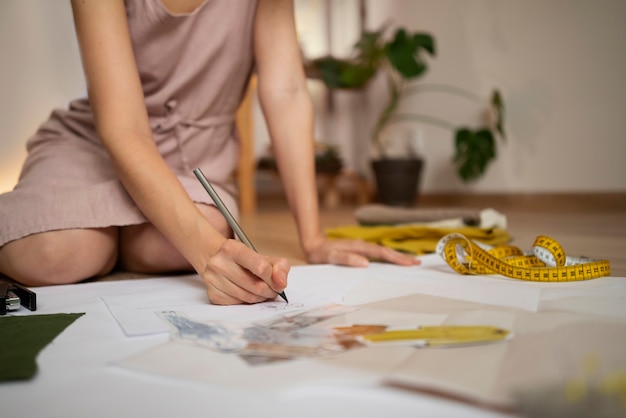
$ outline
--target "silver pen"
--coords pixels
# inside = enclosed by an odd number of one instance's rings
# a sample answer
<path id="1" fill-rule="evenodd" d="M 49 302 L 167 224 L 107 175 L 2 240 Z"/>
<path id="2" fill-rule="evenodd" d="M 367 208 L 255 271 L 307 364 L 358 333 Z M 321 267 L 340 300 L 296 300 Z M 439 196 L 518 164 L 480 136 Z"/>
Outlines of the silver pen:
<path id="1" fill-rule="evenodd" d="M 242 242 L 252 250 L 257 251 L 254 246 L 230 212 L 221 199 L 215 190 L 199 168 L 196 168 L 193 172 L 196 176 L 211 198 L 232 229 Z M 284 301 L 288 303 L 288 300 L 284 292 L 279 292 L 278 294 Z"/>

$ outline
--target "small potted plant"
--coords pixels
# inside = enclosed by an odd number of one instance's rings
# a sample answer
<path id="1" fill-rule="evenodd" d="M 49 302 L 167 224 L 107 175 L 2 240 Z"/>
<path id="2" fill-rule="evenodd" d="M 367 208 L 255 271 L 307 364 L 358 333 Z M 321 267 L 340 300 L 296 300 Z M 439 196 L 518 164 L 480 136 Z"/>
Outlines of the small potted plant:
<path id="1" fill-rule="evenodd" d="M 387 140 L 384 135 L 387 127 L 398 122 L 415 121 L 434 125 L 451 130 L 454 134 L 455 152 L 454 161 L 459 177 L 466 182 L 473 181 L 483 175 L 489 164 L 496 156 L 496 136 L 505 137 L 503 126 L 504 106 L 501 94 L 495 89 L 486 105 L 486 119 L 477 127 L 458 126 L 444 119 L 428 115 L 401 111 L 399 105 L 405 97 L 427 90 L 450 94 L 480 102 L 481 98 L 470 92 L 455 86 L 441 84 L 421 85 L 413 83 L 428 71 L 427 55 L 436 56 L 435 41 L 431 34 L 419 32 L 412 33 L 403 28 L 398 28 L 390 39 L 384 39 L 386 27 L 374 32 L 364 32 L 354 47 L 352 58 L 340 59 L 330 56 L 313 60 L 308 67 L 309 73 L 321 79 L 329 89 L 362 89 L 380 70 L 385 73 L 389 88 L 388 102 L 378 117 L 372 133 L 372 139 L 375 155 L 372 165 L 376 180 L 379 200 L 384 204 L 409 206 L 414 203 L 423 162 L 419 156 L 407 154 L 404 158 L 390 157 Z M 403 181 L 402 173 L 407 173 L 407 183 Z"/>

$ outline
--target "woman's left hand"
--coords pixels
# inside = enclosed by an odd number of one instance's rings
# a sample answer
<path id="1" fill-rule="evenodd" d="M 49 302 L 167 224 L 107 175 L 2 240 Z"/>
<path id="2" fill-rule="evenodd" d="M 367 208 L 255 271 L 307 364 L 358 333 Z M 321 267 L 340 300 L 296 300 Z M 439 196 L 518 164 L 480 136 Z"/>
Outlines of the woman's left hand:
<path id="1" fill-rule="evenodd" d="M 412 255 L 405 254 L 389 248 L 359 240 L 332 240 L 324 238 L 306 250 L 307 262 L 314 264 L 331 264 L 356 267 L 366 267 L 370 260 L 384 261 L 398 265 L 409 266 L 417 265 L 421 264 L 420 260 Z"/>

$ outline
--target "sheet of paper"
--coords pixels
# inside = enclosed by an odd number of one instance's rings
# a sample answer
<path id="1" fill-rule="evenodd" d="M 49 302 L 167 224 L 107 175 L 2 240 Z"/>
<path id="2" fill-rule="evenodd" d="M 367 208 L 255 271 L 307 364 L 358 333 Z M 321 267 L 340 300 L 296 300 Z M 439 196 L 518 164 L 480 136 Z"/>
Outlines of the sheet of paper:
<path id="1" fill-rule="evenodd" d="M 622 320 L 626 320 L 626 289 L 616 290 L 611 291 L 591 291 L 589 295 L 583 295 L 565 298 L 553 299 L 542 301 L 540 306 L 541 310 L 557 310 L 578 313 Z"/>
<path id="2" fill-rule="evenodd" d="M 243 391 L 252 391 L 256 393 L 279 393 L 286 390 L 293 390 L 309 386 L 313 387 L 326 384 L 369 385 L 377 383 L 381 377 L 380 373 L 356 368 L 339 366 L 316 360 L 306 359 L 275 363 L 270 366 L 252 367 L 235 354 L 223 354 L 198 346 L 177 341 L 171 341 L 117 362 L 117 366 L 144 373 L 160 375 L 165 377 L 196 381 L 211 385 L 236 388 Z"/>
<path id="3" fill-rule="evenodd" d="M 379 300 L 393 298 L 415 293 L 444 297 L 493 305 L 515 307 L 530 311 L 537 311 L 541 294 L 541 289 L 522 282 L 500 277 L 476 276 L 466 276 L 455 273 L 438 255 L 430 255 L 422 258 L 422 265 L 406 269 L 399 269 L 395 266 L 386 264 L 374 264 L 370 267 L 368 277 L 344 297 L 344 303 L 359 305 Z"/>
<path id="4" fill-rule="evenodd" d="M 163 333 L 168 333 L 168 325 L 154 312 L 163 311 L 177 311 L 197 320 L 259 321 L 279 314 L 307 309 L 331 303 L 343 303 L 343 296 L 356 286 L 366 270 L 343 267 L 320 265 L 322 266 L 300 266 L 292 268 L 286 293 L 290 302 L 289 305 L 278 298 L 273 301 L 250 305 L 222 306 L 212 305 L 208 302 L 204 283 L 195 275 L 171 278 L 153 279 L 134 285 L 132 290 L 123 294 L 106 296 L 102 298 L 115 319 L 127 336 L 133 336 Z"/>
<path id="5" fill-rule="evenodd" d="M 599 316 L 573 312 L 559 311 L 531 312 L 416 294 L 397 299 L 373 303 L 362 309 L 375 308 L 379 310 L 411 308 L 424 313 L 450 312 L 444 324 L 465 325 L 488 324 L 510 329 L 515 335 L 509 342 L 488 345 L 450 349 L 431 349 L 415 350 L 409 358 L 385 377 L 387 383 L 413 389 L 446 394 L 475 403 L 497 406 L 511 406 L 518 391 L 549 387 L 557 384 L 564 392 L 568 379 L 579 378 L 591 360 L 596 368 L 589 377 L 589 382 L 602 382 L 618 373 L 626 376 L 626 358 L 623 354 L 623 348 L 626 343 L 626 319 L 605 321 Z"/>
<path id="6" fill-rule="evenodd" d="M 416 293 L 500 306 L 519 308 L 533 313 L 545 306 L 544 301 L 562 299 L 596 294 L 600 297 L 618 294 L 626 296 L 626 278 L 608 277 L 585 281 L 560 283 L 551 282 L 545 283 L 516 280 L 497 275 L 474 276 L 457 274 L 436 254 L 421 257 L 422 265 L 405 269 L 388 264 L 372 263 L 362 281 L 344 297 L 344 304 L 357 305 Z"/>

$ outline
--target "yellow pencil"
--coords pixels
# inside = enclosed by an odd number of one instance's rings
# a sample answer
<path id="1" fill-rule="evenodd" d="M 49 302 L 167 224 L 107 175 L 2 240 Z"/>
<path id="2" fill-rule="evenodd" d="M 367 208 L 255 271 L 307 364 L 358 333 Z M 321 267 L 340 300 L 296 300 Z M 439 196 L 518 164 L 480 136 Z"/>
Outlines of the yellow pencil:
<path id="1" fill-rule="evenodd" d="M 364 335 L 360 337 L 363 342 L 370 343 L 399 343 L 429 346 L 447 346 L 473 344 L 500 341 L 511 337 L 510 331 L 500 328 L 492 326 L 443 326 L 427 326 L 414 329 L 397 330 L 393 330 L 371 335 Z"/>

